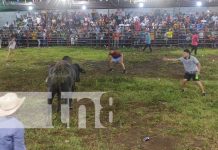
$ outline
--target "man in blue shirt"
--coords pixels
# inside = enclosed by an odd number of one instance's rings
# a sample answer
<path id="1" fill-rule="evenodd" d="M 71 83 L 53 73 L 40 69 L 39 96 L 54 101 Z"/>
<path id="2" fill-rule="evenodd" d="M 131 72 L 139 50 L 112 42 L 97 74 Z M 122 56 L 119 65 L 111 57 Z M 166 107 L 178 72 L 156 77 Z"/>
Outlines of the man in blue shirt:
<path id="1" fill-rule="evenodd" d="M 147 48 L 148 46 L 150 50 L 150 52 L 152 52 L 151 43 L 151 37 L 149 31 L 148 32 L 146 28 L 145 37 L 145 45 L 143 50 L 144 52 Z"/>
<path id="2" fill-rule="evenodd" d="M 13 114 L 20 108 L 23 103 L 25 98 L 18 98 L 16 94 L 14 93 L 9 93 L 1 97 L 0 98 L 0 150 L 26 150 L 26 148 L 24 142 L 24 127 L 22 123 L 14 117 L 10 116 Z"/>

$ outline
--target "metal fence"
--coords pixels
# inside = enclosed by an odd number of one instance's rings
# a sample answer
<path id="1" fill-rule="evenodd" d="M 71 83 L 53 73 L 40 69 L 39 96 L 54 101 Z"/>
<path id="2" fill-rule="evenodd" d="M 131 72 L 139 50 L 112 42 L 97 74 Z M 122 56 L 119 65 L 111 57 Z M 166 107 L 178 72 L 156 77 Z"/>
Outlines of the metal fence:
<path id="1" fill-rule="evenodd" d="M 25 35 L 25 33 L 21 33 L 16 36 L 17 47 L 34 47 L 41 46 L 39 47 L 58 46 L 81 46 L 102 47 L 106 46 L 123 47 L 133 47 L 137 48 L 143 46 L 145 43 L 145 38 L 143 32 L 121 32 L 118 39 L 116 41 L 113 35 L 113 32 L 103 32 L 99 33 L 91 32 L 86 32 L 82 33 L 72 34 L 66 32 L 65 34 L 60 33 L 50 34 L 45 37 L 38 36 L 32 37 L 31 34 Z M 178 47 L 187 47 L 191 45 L 191 33 L 183 32 L 179 31 L 174 33 L 172 38 L 168 38 L 165 36 L 165 32 L 153 31 L 150 32 L 152 41 L 152 46 L 157 47 L 162 47 L 166 46 L 167 47 L 171 46 Z M 214 48 L 218 47 L 218 31 L 214 31 L 210 32 L 204 32 L 200 37 L 199 42 L 199 46 L 204 47 Z M 9 40 L 9 34 L 4 33 L 2 37 L 2 47 L 8 46 Z"/>

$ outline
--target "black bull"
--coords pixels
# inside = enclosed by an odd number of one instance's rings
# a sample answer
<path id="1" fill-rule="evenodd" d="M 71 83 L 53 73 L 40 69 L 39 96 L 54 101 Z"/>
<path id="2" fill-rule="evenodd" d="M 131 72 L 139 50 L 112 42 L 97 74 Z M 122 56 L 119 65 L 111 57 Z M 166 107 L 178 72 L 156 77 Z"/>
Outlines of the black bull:
<path id="1" fill-rule="evenodd" d="M 58 98 L 58 105 L 57 112 L 59 112 L 61 107 L 61 92 L 72 92 L 76 90 L 75 83 L 76 82 L 80 82 L 80 73 L 85 73 L 85 70 L 81 68 L 79 64 L 72 64 L 72 61 L 70 57 L 66 56 L 62 60 L 56 63 L 56 64 L 49 67 L 49 72 L 47 80 L 48 90 L 52 95 L 48 99 L 48 104 L 52 104 L 53 99 L 56 94 L 57 94 Z M 68 102 L 68 98 L 64 103 L 68 103 L 70 108 L 73 108 L 71 107 L 72 101 L 72 99 L 69 99 L 69 102 Z"/>

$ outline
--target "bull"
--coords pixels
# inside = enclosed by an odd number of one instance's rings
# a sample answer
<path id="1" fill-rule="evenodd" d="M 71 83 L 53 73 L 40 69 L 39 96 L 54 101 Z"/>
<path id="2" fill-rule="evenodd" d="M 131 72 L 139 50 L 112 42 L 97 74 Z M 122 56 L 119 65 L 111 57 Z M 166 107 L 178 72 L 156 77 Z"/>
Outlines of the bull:
<path id="1" fill-rule="evenodd" d="M 85 73 L 85 70 L 81 68 L 79 64 L 72 64 L 72 59 L 68 56 L 64 56 L 62 60 L 57 62 L 55 65 L 51 65 L 49 68 L 48 72 L 48 76 L 46 80 L 47 81 L 48 91 L 49 92 L 51 93 L 51 97 L 48 98 L 48 104 L 52 104 L 52 102 L 55 96 L 57 95 L 58 99 L 58 105 L 57 112 L 59 112 L 61 108 L 61 92 L 74 92 L 76 89 L 75 83 L 78 82 L 80 82 L 80 73 Z M 69 103 L 68 100 L 64 100 L 64 103 L 68 103 L 70 108 L 71 110 L 72 108 L 71 103 L 72 105 L 72 99 L 69 99 Z"/>

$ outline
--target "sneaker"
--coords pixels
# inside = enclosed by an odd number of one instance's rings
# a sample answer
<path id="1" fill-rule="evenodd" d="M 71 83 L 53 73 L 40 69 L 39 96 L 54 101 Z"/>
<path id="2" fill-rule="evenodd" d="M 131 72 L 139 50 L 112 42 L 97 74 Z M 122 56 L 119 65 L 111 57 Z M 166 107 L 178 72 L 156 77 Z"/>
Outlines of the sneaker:
<path id="1" fill-rule="evenodd" d="M 203 94 L 202 92 L 202 96 L 206 96 L 206 95 L 205 91 Z"/>
<path id="2" fill-rule="evenodd" d="M 111 67 L 108 71 L 108 72 L 112 72 L 113 70 Z"/>
<path id="3" fill-rule="evenodd" d="M 123 70 L 123 74 L 126 74 L 126 70 Z"/>

